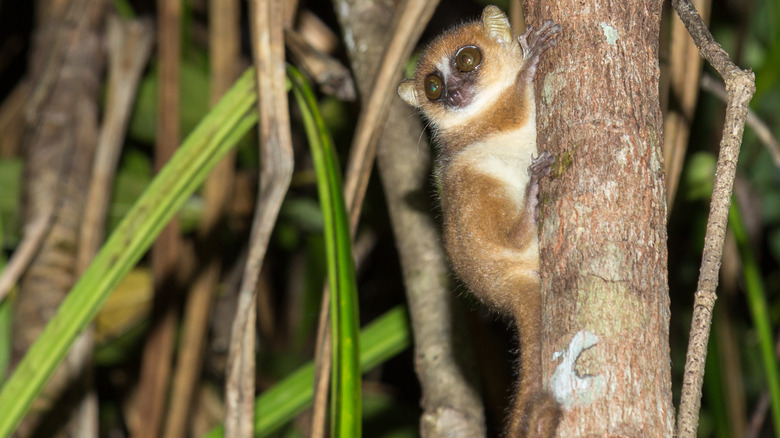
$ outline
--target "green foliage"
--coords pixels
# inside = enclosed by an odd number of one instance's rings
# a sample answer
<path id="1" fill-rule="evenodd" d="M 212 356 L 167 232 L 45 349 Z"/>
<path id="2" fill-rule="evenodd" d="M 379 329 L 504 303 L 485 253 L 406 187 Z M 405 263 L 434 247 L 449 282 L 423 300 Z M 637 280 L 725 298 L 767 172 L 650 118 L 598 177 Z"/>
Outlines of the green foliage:
<path id="1" fill-rule="evenodd" d="M 0 222 L 3 225 L 0 230 L 0 240 L 2 240 L 2 247 L 9 247 L 16 244 L 19 238 L 18 228 L 15 225 L 19 224 L 21 217 L 19 210 L 20 204 L 20 183 L 22 171 L 22 164 L 21 160 L 15 159 L 0 159 L 0 187 L 4 187 L 0 192 Z"/>
<path id="2" fill-rule="evenodd" d="M 314 363 L 308 363 L 259 396 L 255 403 L 255 436 L 264 437 L 278 431 L 280 427 L 311 405 L 314 382 Z M 411 343 L 411 334 L 406 309 L 402 307 L 395 307 L 373 322 L 360 333 L 360 342 L 364 347 L 360 352 L 359 363 L 361 372 L 368 371 L 407 348 Z M 210 431 L 204 438 L 220 438 L 225 434 L 221 427 Z"/>
<path id="3" fill-rule="evenodd" d="M 744 226 L 738 203 L 733 201 L 729 213 L 729 230 L 735 238 L 740 256 L 743 285 L 746 293 L 746 299 L 757 335 L 760 354 L 760 368 L 766 381 L 758 387 L 768 387 L 772 405 L 771 410 L 774 424 L 780 424 L 780 371 L 774 351 L 773 322 L 769 312 L 768 291 L 764 285 L 760 267 L 753 253 L 754 252 Z M 705 396 L 711 412 L 706 411 L 702 414 L 711 420 L 712 432 L 716 436 L 729 436 L 728 414 L 725 402 L 726 395 L 721 385 L 725 375 L 722 371 L 719 362 L 719 356 L 724 353 L 717 348 L 717 340 L 714 335 L 710 337 L 709 354 L 705 376 Z M 712 190 L 716 164 L 716 159 L 712 154 L 700 152 L 691 155 L 687 162 L 685 174 L 685 193 L 688 200 L 708 200 Z M 724 310 L 716 307 L 714 324 L 718 324 L 719 318 L 725 318 Z M 699 429 L 705 437 L 711 435 Z"/>
<path id="4" fill-rule="evenodd" d="M 126 144 L 113 190 L 107 228 L 113 235 L 89 271 L 74 288 L 65 304 L 0 393 L 0 436 L 7 435 L 77 334 L 89 321 L 122 276 L 135 265 L 167 218 L 178 210 L 184 233 L 195 229 L 204 209 L 195 188 L 218 156 L 232 147 L 238 148 L 238 168 L 244 177 L 255 178 L 259 153 L 251 141 L 254 98 L 253 78 L 244 77 L 233 91 L 234 103 L 214 109 L 197 129 L 209 106 L 208 56 L 192 37 L 199 28 L 191 6 L 184 6 L 181 82 L 181 130 L 190 149 L 169 172 L 154 179 L 148 145 L 155 143 L 157 111 L 157 68 L 152 64 L 138 92 Z M 335 219 L 322 214 L 332 203 L 315 199 L 315 182 L 331 182 L 324 196 L 337 196 L 338 179 L 315 172 L 305 146 L 333 148 L 326 132 L 331 132 L 338 145 L 347 145 L 355 126 L 356 106 L 330 97 L 314 98 L 301 81 L 294 92 L 301 103 L 292 112 L 296 150 L 296 172 L 293 186 L 282 207 L 268 257 L 272 270 L 274 306 L 270 311 L 279 319 L 272 339 L 262 339 L 261 358 L 270 362 L 258 368 L 265 382 L 287 376 L 258 397 L 256 407 L 257 436 L 304 436 L 290 421 L 311 403 L 313 365 L 296 368 L 310 356 L 324 278 L 337 267 L 352 267 L 351 257 L 333 247 L 349 248 L 344 234 L 326 244 L 323 232 L 333 233 Z M 748 417 L 763 392 L 770 392 L 773 405 L 764 432 L 780 430 L 778 372 L 771 350 L 780 319 L 780 171 L 755 133 L 747 127 L 739 163 L 741 210 L 731 212 L 730 226 L 737 236 L 742 268 L 736 294 L 719 297 L 715 318 L 730 318 L 734 332 Z M 335 346 L 362 347 L 335 354 L 335 393 L 343 408 L 332 409 L 335 436 L 353 434 L 359 428 L 361 398 L 364 436 L 401 437 L 417 436 L 417 403 L 367 389 L 359 396 L 361 376 L 354 363 L 359 355 L 359 370 L 366 372 L 411 343 L 406 313 L 396 307 L 363 330 L 357 343 L 357 308 L 355 292 L 333 293 Z M 672 311 L 672 361 L 679 384 L 690 320 L 690 301 L 698 274 L 705 223 L 724 105 L 709 93 L 702 93 L 695 117 L 680 195 L 672 213 L 669 244 Z M 756 72 L 758 90 L 750 106 L 778 138 L 780 106 L 780 3 L 760 0 L 743 9 L 738 3 L 715 3 L 711 28 L 717 39 L 739 64 Z M 720 356 L 728 354 L 716 345 L 717 333 L 713 332 L 706 372 L 700 436 L 730 436 L 731 421 L 725 381 L 729 372 Z M 18 245 L 22 222 L 19 207 L 23 160 L 0 158 L 0 234 L 5 251 Z M 137 326 L 97 348 L 94 363 L 100 368 L 122 367 L 136 359 L 150 319 L 147 314 Z M 381 242 L 372 262 L 386 272 L 370 272 L 361 296 L 362 316 L 379 314 L 389 307 L 375 286 L 396 274 L 386 264 L 389 243 Z M 12 299 L 0 302 L 0 382 L 10 358 Z M 367 195 L 367 210 L 375 209 L 361 226 L 389 241 L 387 225 L 373 219 L 385 220 L 379 189 Z M 221 238 L 235 246 L 224 252 L 226 266 L 234 263 L 243 236 L 233 228 Z M 460 4 L 451 16 L 473 17 L 487 1 Z M 129 1 L 111 1 L 121 16 L 135 16 Z M 318 160 L 319 167 L 327 156 L 332 171 L 339 167 L 331 149 Z M 403 392 L 416 385 L 410 371 Z M 561 170 L 571 164 L 571 155 L 563 155 Z M 301 115 L 306 125 L 306 134 L 299 128 Z M 416 58 L 407 65 L 407 76 L 416 63 Z M 298 288 L 288 285 L 296 280 L 304 284 Z M 501 408 L 488 417 L 502 416 Z M 401 288 L 395 278 L 390 287 Z"/>
<path id="5" fill-rule="evenodd" d="M 40 336 L 26 354 L 9 380 L 0 391 L 0 402 L 4 415 L 0 416 L 0 436 L 8 436 L 24 415 L 35 397 L 61 361 L 78 335 L 91 321 L 110 293 L 153 243 L 158 234 L 219 161 L 258 120 L 253 108 L 256 98 L 252 72 L 248 70 L 182 145 L 109 238 L 92 263 L 67 296 Z"/>
<path id="6" fill-rule="evenodd" d="M 293 92 L 300 107 L 315 166 L 320 203 L 323 213 L 330 296 L 331 333 L 333 357 L 332 362 L 331 393 L 331 437 L 359 438 L 361 434 L 362 419 L 361 408 L 361 376 L 359 362 L 360 352 L 357 286 L 351 245 L 350 228 L 343 192 L 343 185 L 335 151 L 311 90 L 301 74 L 294 67 L 288 66 L 288 76 L 293 86 Z"/>
<path id="7" fill-rule="evenodd" d="M 12 342 L 12 315 L 14 299 L 6 299 L 0 302 L 0 383 L 4 382 L 8 368 L 11 362 Z M 0 213 L 0 272 L 2 272 L 6 264 L 6 258 L 2 249 L 4 241 L 4 221 Z"/>
<path id="8" fill-rule="evenodd" d="M 775 353 L 772 325 L 769 315 L 767 299 L 767 292 L 764 286 L 759 266 L 756 261 L 744 226 L 737 203 L 732 203 L 729 213 L 729 229 L 733 233 L 738 246 L 742 265 L 742 273 L 747 299 L 754 325 L 757 330 L 764 371 L 770 395 L 772 417 L 775 425 L 780 425 L 780 370 Z M 776 427 L 776 435 L 780 436 L 780 427 Z"/>
<path id="9" fill-rule="evenodd" d="M 180 127 L 182 136 L 188 135 L 198 124 L 208 111 L 209 107 L 209 81 L 208 72 L 202 62 L 197 62 L 194 56 L 182 58 L 180 77 Z M 157 95 L 158 73 L 156 66 L 144 77 L 140 85 L 128 131 L 130 137 L 146 143 L 153 144 L 156 138 L 157 112 Z"/>

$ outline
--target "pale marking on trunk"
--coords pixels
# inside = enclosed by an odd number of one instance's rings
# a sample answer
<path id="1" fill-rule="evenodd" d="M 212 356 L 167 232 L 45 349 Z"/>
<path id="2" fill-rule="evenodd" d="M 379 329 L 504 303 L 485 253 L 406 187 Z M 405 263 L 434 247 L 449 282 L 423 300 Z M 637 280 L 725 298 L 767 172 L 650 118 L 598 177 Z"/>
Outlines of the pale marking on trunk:
<path id="1" fill-rule="evenodd" d="M 550 389 L 554 397 L 565 409 L 570 410 L 574 405 L 581 406 L 590 404 L 604 392 L 605 385 L 603 376 L 579 376 L 575 369 L 575 365 L 582 352 L 596 345 L 600 339 L 597 335 L 587 330 L 580 330 L 573 338 L 567 348 L 553 354 L 552 360 L 561 360 L 550 380 Z"/>

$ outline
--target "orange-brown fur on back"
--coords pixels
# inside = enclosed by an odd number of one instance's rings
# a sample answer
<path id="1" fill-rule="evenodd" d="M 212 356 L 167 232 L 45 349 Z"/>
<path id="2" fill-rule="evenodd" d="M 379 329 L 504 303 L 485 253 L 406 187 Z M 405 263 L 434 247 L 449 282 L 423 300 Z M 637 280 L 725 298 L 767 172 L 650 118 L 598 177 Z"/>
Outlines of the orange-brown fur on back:
<path id="1" fill-rule="evenodd" d="M 537 161 L 535 109 L 533 78 L 539 55 L 554 43 L 553 37 L 561 28 L 548 21 L 535 33 L 528 32 L 521 37 L 512 35 L 506 17 L 498 8 L 489 6 L 483 13 L 482 20 L 457 27 L 434 40 L 420 59 L 413 79 L 402 82 L 398 93 L 406 102 L 419 108 L 431 122 L 440 149 L 436 167 L 443 214 L 443 230 L 445 246 L 455 272 L 468 288 L 491 308 L 514 317 L 520 338 L 520 379 L 507 432 L 509 436 L 553 436 L 560 413 L 559 405 L 544 391 L 541 372 L 541 304 L 538 243 L 535 214 L 538 179 L 548 173 L 551 160 L 549 153 Z M 482 57 L 477 67 L 462 70 L 458 55 L 466 47 L 476 47 Z M 428 80 L 434 76 L 441 86 L 430 89 Z"/>

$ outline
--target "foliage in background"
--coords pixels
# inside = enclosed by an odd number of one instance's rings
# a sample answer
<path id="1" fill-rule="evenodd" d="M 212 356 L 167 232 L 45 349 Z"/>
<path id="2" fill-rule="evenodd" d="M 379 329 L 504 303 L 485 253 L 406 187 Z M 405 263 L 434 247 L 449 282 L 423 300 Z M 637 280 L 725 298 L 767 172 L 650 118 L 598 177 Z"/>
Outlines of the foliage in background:
<path id="1" fill-rule="evenodd" d="M 267 399 L 276 392 L 298 381 L 294 394 L 304 396 L 309 382 L 298 370 L 310 359 L 326 259 L 322 217 L 317 206 L 312 164 L 301 129 L 295 131 L 297 167 L 293 187 L 283 206 L 269 253 L 270 272 L 267 277 L 273 322 L 261 334 L 258 370 L 262 392 L 258 400 L 258 421 L 273 420 L 277 436 L 301 436 L 304 429 L 297 423 L 282 425 L 307 405 L 306 397 L 297 400 L 293 408 Z M 738 172 L 744 191 L 737 193 L 744 234 L 739 242 L 744 270 L 738 280 L 738 293 L 732 296 L 721 295 L 715 310 L 730 319 L 738 347 L 737 354 L 744 386 L 744 404 L 748 421 L 769 385 L 772 374 L 770 335 L 780 328 L 780 171 L 752 130 L 747 127 Z M 695 289 L 709 195 L 707 161 L 716 150 L 724 104 L 705 92 L 700 96 L 684 177 L 686 181 L 671 216 L 669 245 L 672 312 L 672 359 L 675 385 L 679 385 L 688 333 L 692 295 Z M 749 2 L 716 2 L 713 6 L 712 30 L 716 38 L 739 64 L 755 70 L 758 90 L 750 106 L 771 128 L 776 137 L 780 135 L 780 5 L 771 0 L 756 0 Z M 374 371 L 364 378 L 364 436 L 416 436 L 419 393 L 408 354 L 382 371 Z M 112 201 L 109 230 L 114 229 L 152 180 L 150 146 L 154 139 L 156 110 L 155 68 L 151 66 L 140 89 Z M 373 185 L 368 193 L 366 218 L 360 226 L 378 238 L 358 279 L 364 323 L 404 300 L 381 191 Z M 96 355 L 101 392 L 101 412 L 118 411 L 134 380 L 133 373 L 149 314 L 149 305 L 139 305 L 127 327 L 121 327 L 101 344 Z M 207 112 L 208 75 L 205 50 L 193 36 L 200 20 L 190 8 L 182 68 L 182 133 L 190 132 Z M 713 335 L 705 384 L 700 436 L 732 436 L 729 429 L 733 416 L 725 393 L 727 374 L 719 355 L 728 354 L 716 345 L 717 337 Z M 15 248 L 21 235 L 19 205 L 21 157 L 0 158 L 0 234 L 6 255 Z M 356 107 L 329 97 L 317 96 L 325 125 L 336 136 L 349 136 L 356 119 Z M 247 239 L 246 218 L 234 212 L 224 230 L 229 268 L 240 263 L 242 244 Z M 257 176 L 257 154 L 249 136 L 241 139 L 238 169 L 251 188 Z M 10 300 L 0 305 L 0 373 L 4 364 L 4 353 L 10 351 Z M 184 233 L 194 230 L 202 210 L 198 195 L 184 197 Z M 461 4 L 454 2 L 442 6 L 441 21 L 462 19 L 461 8 L 479 9 L 484 1 Z M 203 386 L 221 388 L 219 360 L 207 365 Z M 130 295 L 145 296 L 131 288 L 138 287 L 148 292 L 144 260 L 130 274 L 140 281 L 130 288 Z M 476 335 L 478 343 L 493 344 L 497 333 L 484 330 Z M 327 5 L 307 5 L 328 19 Z M 0 85 L 0 100 L 18 79 Z M 382 332 L 378 338 L 385 342 L 400 332 Z M 130 383 L 116 384 L 107 377 L 117 374 Z M 780 428 L 776 420 L 765 427 L 765 435 Z M 229 296 L 230 279 L 224 278 L 222 296 Z M 122 424 L 121 418 L 100 426 L 109 429 Z M 503 417 L 500 405 L 490 414 L 499 421 Z M 218 344 L 209 346 L 212 357 L 220 357 Z M 398 419 L 388 426 L 375 419 L 384 417 Z M 0 3 L 0 14 L 8 14 L 9 2 Z M 300 113 L 293 113 L 295 127 L 301 128 Z M 752 286 L 761 283 L 764 291 L 756 295 Z M 757 312 L 754 303 L 766 303 Z M 80 312 L 82 322 L 91 315 Z M 349 151 L 339 150 L 342 159 Z M 435 199 L 429 208 L 435 212 Z"/>

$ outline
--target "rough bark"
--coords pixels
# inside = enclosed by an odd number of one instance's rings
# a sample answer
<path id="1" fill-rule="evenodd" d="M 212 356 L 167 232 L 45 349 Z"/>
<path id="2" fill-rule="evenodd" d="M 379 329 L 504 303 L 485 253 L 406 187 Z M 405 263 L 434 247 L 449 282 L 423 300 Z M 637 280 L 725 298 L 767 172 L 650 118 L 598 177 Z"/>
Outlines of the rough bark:
<path id="1" fill-rule="evenodd" d="M 94 152 L 98 137 L 98 104 L 100 77 L 103 65 L 103 53 L 101 48 L 104 1 L 74 0 L 70 2 L 38 2 L 37 10 L 39 14 L 29 75 L 33 90 L 26 109 L 28 126 L 25 141 L 25 176 L 23 194 L 25 201 L 25 223 L 37 222 L 42 215 L 51 215 L 51 227 L 21 281 L 14 317 L 14 356 L 18 360 L 38 336 L 77 278 L 76 258 L 81 222 Z M 82 338 L 63 364 L 54 374 L 18 430 L 19 436 L 27 436 L 37 428 L 51 435 L 71 433 L 80 428 L 74 417 L 84 396 L 91 348 L 79 348 L 92 343 Z"/>
<path id="2" fill-rule="evenodd" d="M 563 25 L 557 48 L 542 60 L 537 82 L 537 121 L 539 150 L 550 150 L 557 158 L 550 179 L 542 182 L 540 224 L 541 265 L 543 304 L 543 366 L 546 386 L 565 408 L 557 436 L 672 436 L 673 424 L 669 340 L 669 303 L 667 273 L 666 199 L 662 147 L 662 122 L 658 92 L 659 77 L 658 54 L 661 1 L 620 2 L 570 1 L 544 3 L 537 0 L 528 3 L 525 21 L 535 26 L 548 17 Z"/>

